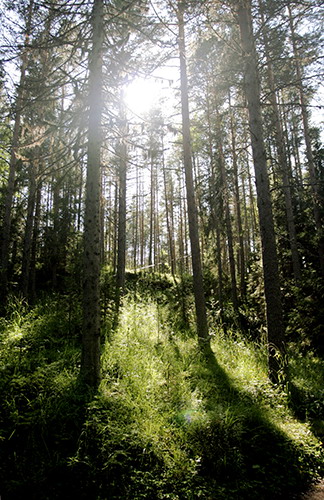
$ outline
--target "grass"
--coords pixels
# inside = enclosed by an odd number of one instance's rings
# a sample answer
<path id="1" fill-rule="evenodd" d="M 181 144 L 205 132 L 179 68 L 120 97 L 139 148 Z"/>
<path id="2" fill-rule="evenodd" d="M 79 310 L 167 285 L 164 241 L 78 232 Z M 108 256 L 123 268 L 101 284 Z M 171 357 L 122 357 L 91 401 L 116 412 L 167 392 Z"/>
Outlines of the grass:
<path id="1" fill-rule="evenodd" d="M 30 498 L 39 499 L 74 498 L 99 500 L 122 499 L 213 499 L 218 500 L 292 498 L 322 473 L 323 463 L 320 423 L 323 416 L 322 361 L 312 355 L 300 356 L 296 348 L 291 349 L 290 362 L 291 385 L 285 389 L 274 386 L 268 381 L 264 348 L 248 341 L 236 333 L 224 334 L 216 329 L 212 336 L 213 355 L 206 358 L 198 350 L 190 329 L 179 331 L 177 318 L 160 291 L 158 301 L 133 299 L 131 293 L 124 301 L 118 327 L 114 333 L 103 327 L 107 334 L 102 353 L 102 380 L 97 396 L 91 401 L 87 401 L 77 385 L 80 354 L 80 314 L 78 302 L 65 297 L 46 297 L 31 311 L 20 301 L 14 301 L 7 317 L 1 324 L 0 383 L 2 406 L 0 421 L 1 494 L 8 499 L 24 498 L 28 490 Z"/>

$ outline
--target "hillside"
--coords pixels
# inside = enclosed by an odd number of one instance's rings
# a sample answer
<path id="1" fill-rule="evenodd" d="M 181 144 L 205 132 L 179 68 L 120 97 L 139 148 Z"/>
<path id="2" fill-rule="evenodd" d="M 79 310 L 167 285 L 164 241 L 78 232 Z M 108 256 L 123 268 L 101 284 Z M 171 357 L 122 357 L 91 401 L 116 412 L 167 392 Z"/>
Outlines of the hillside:
<path id="1" fill-rule="evenodd" d="M 306 355 L 291 344 L 289 354 L 289 383 L 275 386 L 268 380 L 264 345 L 245 338 L 235 330 L 212 329 L 212 354 L 200 353 L 190 325 L 185 329 L 179 320 L 180 311 L 169 290 L 143 293 L 145 286 L 129 293 L 124 299 L 118 327 L 112 332 L 109 313 L 102 327 L 106 333 L 102 343 L 102 382 L 95 396 L 85 395 L 78 384 L 80 356 L 80 304 L 75 296 L 46 296 L 32 309 L 17 299 L 11 302 L 11 311 L 1 323 L 1 395 L 2 405 L 0 425 L 1 493 L 3 499 L 19 499 L 28 496 L 33 499 L 82 498 L 97 500 L 124 499 L 212 499 L 219 500 L 296 498 L 323 473 L 323 457 L 321 441 L 323 437 L 323 361 L 310 352 Z"/>

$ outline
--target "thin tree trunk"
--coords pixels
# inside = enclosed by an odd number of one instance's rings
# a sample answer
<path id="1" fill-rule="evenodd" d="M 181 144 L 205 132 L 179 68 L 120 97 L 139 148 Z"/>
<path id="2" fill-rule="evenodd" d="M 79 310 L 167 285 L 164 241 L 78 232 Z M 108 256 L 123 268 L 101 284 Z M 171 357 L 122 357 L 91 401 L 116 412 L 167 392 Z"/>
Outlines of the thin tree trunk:
<path id="1" fill-rule="evenodd" d="M 182 175 L 178 174 L 178 185 L 179 207 L 179 215 L 178 238 L 179 260 L 179 272 L 182 277 L 186 269 L 185 264 L 185 251 L 186 253 L 185 244 L 185 239 L 186 237 L 184 229 L 184 213 L 182 201 L 182 195 L 181 176 Z"/>
<path id="2" fill-rule="evenodd" d="M 238 308 L 237 284 L 236 279 L 235 261 L 233 245 L 233 237 L 231 217 L 229 206 L 229 194 L 224 155 L 222 142 L 221 141 L 220 116 L 216 108 L 217 119 L 216 130 L 218 152 L 219 152 L 220 179 L 221 183 L 221 189 L 225 214 L 225 220 L 227 237 L 229 260 L 231 283 L 231 293 L 234 310 L 238 318 L 239 313 Z"/>
<path id="3" fill-rule="evenodd" d="M 119 186 L 117 180 L 115 180 L 114 200 L 113 219 L 111 235 L 112 255 L 112 269 L 114 274 L 116 273 L 117 269 L 117 240 L 118 238 L 116 229 L 118 225 L 118 198 Z"/>
<path id="4" fill-rule="evenodd" d="M 183 147 L 183 152 L 186 186 L 188 213 L 189 233 L 191 248 L 193 275 L 193 280 L 198 338 L 201 345 L 209 345 L 209 338 L 205 299 L 199 242 L 197 211 L 194 190 L 190 129 L 190 122 L 188 98 L 188 86 L 186 60 L 185 38 L 184 27 L 184 4 L 179 0 L 177 13 L 179 34 L 178 39 L 178 43 L 180 63 L 181 97 L 182 119 Z"/>
<path id="5" fill-rule="evenodd" d="M 249 216 L 247 204 L 246 185 L 246 178 L 242 169 L 241 173 L 242 195 L 242 199 L 244 218 L 243 216 L 244 225 L 244 229 L 243 227 L 245 237 L 243 241 L 244 245 L 244 251 L 246 266 L 249 260 L 251 252 L 252 245 L 251 238 L 251 234 L 252 230 L 250 226 Z M 246 286 L 244 282 L 244 287 Z"/>
<path id="6" fill-rule="evenodd" d="M 140 209 L 140 267 L 142 268 L 144 267 L 145 259 L 145 234 L 144 205 L 143 184 L 143 178 L 142 173 L 141 171 L 140 182 L 140 202 L 141 200 Z"/>
<path id="7" fill-rule="evenodd" d="M 160 244 L 160 236 L 159 213 L 159 201 L 158 178 L 158 173 L 156 168 L 155 171 L 155 197 L 154 220 L 154 272 L 160 272 L 161 253 Z"/>
<path id="8" fill-rule="evenodd" d="M 247 151 L 246 158 L 246 164 L 248 179 L 249 196 L 250 204 L 250 208 L 249 213 L 250 211 L 251 227 L 251 239 L 253 252 L 255 252 L 257 248 L 258 231 L 257 230 L 257 218 L 255 206 L 255 198 L 253 190 L 252 179 L 250 168 L 249 155 Z"/>
<path id="9" fill-rule="evenodd" d="M 287 5 L 289 16 L 289 20 L 294 57 L 298 87 L 304 133 L 304 137 L 306 146 L 306 153 L 311 186 L 313 198 L 313 209 L 316 229 L 318 236 L 318 249 L 320 268 L 323 277 L 324 275 L 324 242 L 323 223 L 321 213 L 321 206 L 323 201 L 321 198 L 319 188 L 319 182 L 317 178 L 312 149 L 310 135 L 308 118 L 306 102 L 303 88 L 302 75 L 302 71 L 300 66 L 299 55 L 296 40 L 296 35 L 294 26 L 290 1 L 288 1 Z"/>
<path id="10" fill-rule="evenodd" d="M 138 165 L 136 165 L 136 186 L 135 201 L 134 234 L 133 246 L 134 246 L 133 266 L 135 274 L 137 271 L 137 258 L 138 248 L 139 218 L 139 178 Z"/>
<path id="11" fill-rule="evenodd" d="M 239 187 L 238 166 L 237 152 L 236 139 L 234 128 L 234 123 L 232 110 L 231 105 L 231 97 L 229 93 L 230 119 L 230 130 L 231 138 L 232 156 L 233 166 L 234 188 L 234 192 L 236 212 L 237 226 L 239 246 L 239 255 L 238 264 L 240 279 L 240 288 L 241 296 L 244 297 L 246 292 L 245 277 L 245 257 L 244 244 L 243 231 L 241 211 L 241 207 Z"/>
<path id="12" fill-rule="evenodd" d="M 15 116 L 9 165 L 9 174 L 6 189 L 4 205 L 4 211 L 2 225 L 2 236 L 1 253 L 0 274 L 1 280 L 0 295 L 3 305 L 6 301 L 8 288 L 8 271 L 10 248 L 10 239 L 12 215 L 12 209 L 15 189 L 15 185 L 17 164 L 17 153 L 19 145 L 22 108 L 24 103 L 24 91 L 26 71 L 28 62 L 28 46 L 31 29 L 31 24 L 33 11 L 34 1 L 30 0 L 28 10 L 26 24 L 25 47 L 22 52 L 22 61 L 20 71 L 20 79 L 18 87 L 15 110 Z"/>
<path id="13" fill-rule="evenodd" d="M 36 196 L 36 164 L 37 160 L 33 158 L 32 159 L 29 166 L 29 186 L 26 221 L 24 239 L 23 249 L 22 264 L 22 290 L 24 297 L 29 298 L 30 284 L 30 266 L 31 262 L 32 242 L 33 232 L 34 216 Z"/>
<path id="14" fill-rule="evenodd" d="M 121 121 L 120 134 L 121 134 L 118 152 L 119 154 L 119 198 L 118 221 L 118 245 L 117 262 L 116 285 L 116 313 L 118 316 L 121 295 L 124 293 L 125 281 L 125 271 L 126 249 L 126 189 L 127 167 L 127 152 L 125 139 L 126 133 L 126 115 L 123 103 L 123 95 L 122 92 L 120 97 L 121 103 L 121 108 L 120 112 L 121 116 Z"/>
<path id="15" fill-rule="evenodd" d="M 171 273 L 173 277 L 175 274 L 175 254 L 173 240 L 172 212 L 173 208 L 172 200 L 169 200 L 168 195 L 167 185 L 168 185 L 166 173 L 166 168 L 164 158 L 164 151 L 163 153 L 162 162 L 163 180 L 164 188 L 165 206 L 166 218 L 167 232 L 169 247 L 169 260 L 171 268 Z M 172 189 L 172 182 L 169 182 L 170 189 Z M 163 149 L 163 140 L 162 142 L 162 151 Z"/>
<path id="16" fill-rule="evenodd" d="M 149 271 L 153 271 L 153 258 L 155 258 L 154 252 L 155 232 L 155 172 L 154 157 L 154 153 L 151 148 L 149 152 L 150 158 L 150 216 L 149 239 L 149 248 L 148 261 Z"/>
<path id="17" fill-rule="evenodd" d="M 39 233 L 40 216 L 41 204 L 41 197 L 42 193 L 41 184 L 38 180 L 38 184 L 36 190 L 36 194 L 35 209 L 33 230 L 32 243 L 31 253 L 30 272 L 30 302 L 33 303 L 35 302 L 36 294 L 36 268 L 37 252 L 37 248 Z"/>

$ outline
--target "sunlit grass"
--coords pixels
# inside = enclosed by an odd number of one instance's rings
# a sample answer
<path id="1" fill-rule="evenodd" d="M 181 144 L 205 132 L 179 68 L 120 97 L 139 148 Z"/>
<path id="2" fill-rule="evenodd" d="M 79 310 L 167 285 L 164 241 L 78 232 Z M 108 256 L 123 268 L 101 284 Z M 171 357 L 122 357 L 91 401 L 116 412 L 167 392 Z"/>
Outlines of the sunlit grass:
<path id="1" fill-rule="evenodd" d="M 226 334 L 216 329 L 212 338 L 212 348 L 216 358 L 207 358 L 198 350 L 196 337 L 189 331 L 178 331 L 167 300 L 137 299 L 131 294 L 124 298 L 117 329 L 109 334 L 102 351 L 102 380 L 97 396 L 89 402 L 78 393 L 76 385 L 80 359 L 78 304 L 73 312 L 66 301 L 57 298 L 49 299 L 32 310 L 25 309 L 24 303 L 1 323 L 0 369 L 3 376 L 1 387 L 5 403 L 0 436 L 13 449 L 32 440 L 31 449 L 36 462 L 48 456 L 53 468 L 56 463 L 65 464 L 73 480 L 88 491 L 91 498 L 106 499 L 105 492 L 109 490 L 111 499 L 163 498 L 186 499 L 206 498 L 224 500 L 264 498 L 268 500 L 279 497 L 283 488 L 297 488 L 318 474 L 321 461 L 321 442 L 314 434 L 313 421 L 300 421 L 293 412 L 288 387 L 276 387 L 268 380 L 265 346 L 253 344 L 234 331 Z M 317 369 L 322 363 L 314 357 L 301 357 L 294 350 L 290 358 L 292 382 L 312 399 L 307 403 L 314 414 L 318 409 L 322 378 Z M 45 466 L 29 480 L 23 460 L 19 477 L 22 484 L 29 481 L 46 481 Z M 28 447 L 24 445 L 22 456 L 28 455 Z M 36 439 L 41 434 L 43 445 Z M 34 459 L 29 458 L 31 468 Z"/>

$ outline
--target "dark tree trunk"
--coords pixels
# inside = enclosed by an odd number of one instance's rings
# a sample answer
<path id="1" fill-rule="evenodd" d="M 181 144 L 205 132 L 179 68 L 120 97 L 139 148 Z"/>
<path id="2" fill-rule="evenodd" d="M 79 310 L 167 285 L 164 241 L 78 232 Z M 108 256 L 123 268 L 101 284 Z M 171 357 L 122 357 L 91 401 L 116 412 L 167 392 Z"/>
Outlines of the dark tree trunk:
<path id="1" fill-rule="evenodd" d="M 33 233 L 34 217 L 36 197 L 36 164 L 34 164 L 38 161 L 33 158 L 29 166 L 29 188 L 27 208 L 27 212 L 25 229 L 23 249 L 22 264 L 22 291 L 25 297 L 29 299 L 29 293 L 31 288 L 30 283 L 30 269 L 32 253 L 32 243 Z"/>
<path id="2" fill-rule="evenodd" d="M 179 31 L 178 42 L 180 62 L 181 97 L 182 119 L 183 147 L 184 166 L 185 172 L 188 213 L 189 235 L 191 246 L 191 250 L 193 274 L 193 281 L 195 302 L 198 339 L 202 345 L 209 345 L 209 338 L 205 299 L 199 240 L 197 211 L 194 190 L 192 161 L 189 112 L 188 95 L 188 88 L 185 44 L 184 21 L 184 7 L 183 2 L 179 1 L 177 14 L 178 16 L 178 27 Z"/>
<path id="3" fill-rule="evenodd" d="M 217 117 L 216 132 L 219 157 L 220 176 L 222 199 L 223 197 L 223 205 L 225 213 L 225 220 L 228 248 L 231 283 L 231 293 L 234 310 L 238 319 L 239 312 L 238 307 L 237 284 L 236 277 L 235 261 L 233 243 L 233 237 L 231 217 L 229 205 L 229 194 L 227 178 L 223 148 L 221 137 L 221 132 L 220 115 L 216 109 Z"/>
<path id="4" fill-rule="evenodd" d="M 295 32 L 290 2 L 288 1 L 289 22 L 290 24 L 291 35 L 295 64 L 299 93 L 303 126 L 307 160 L 313 199 L 313 208 L 315 223 L 318 239 L 318 249 L 320 268 L 322 276 L 324 277 L 324 243 L 323 222 L 321 213 L 321 209 L 323 202 L 320 195 L 319 184 L 319 180 L 317 179 L 311 143 L 308 118 L 306 102 L 303 86 L 302 77 L 302 70 L 301 70 Z"/>
<path id="5" fill-rule="evenodd" d="M 283 130 L 276 93 L 272 62 L 269 53 L 269 42 L 265 31 L 263 36 L 266 54 L 268 81 L 270 93 L 275 133 L 275 143 L 278 157 L 279 167 L 279 171 L 282 181 L 285 203 L 288 233 L 294 277 L 295 281 L 299 281 L 301 278 L 301 274 L 300 261 L 297 243 L 297 239 L 291 192 L 288 163 Z M 265 24 L 265 17 L 264 17 L 262 1 L 260 0 L 259 2 L 263 27 Z"/>
<path id="6" fill-rule="evenodd" d="M 102 53 L 104 32 L 103 27 L 103 0 L 94 0 L 92 14 L 92 47 L 89 57 L 89 119 L 87 172 L 84 229 L 83 312 L 83 326 L 81 372 L 81 378 L 83 383 L 93 389 L 98 387 L 100 380 L 100 292 L 99 288 L 100 268 L 100 177 L 101 140 L 102 92 Z"/>
<path id="7" fill-rule="evenodd" d="M 32 242 L 31 254 L 30 271 L 30 289 L 29 294 L 31 303 L 35 303 L 36 293 L 36 269 L 37 253 L 38 245 L 39 229 L 40 221 L 41 201 L 42 191 L 41 184 L 38 180 L 38 184 L 36 190 L 36 196 L 35 207 L 34 220 Z"/>
<path id="8" fill-rule="evenodd" d="M 239 253 L 238 266 L 240 278 L 240 287 L 241 297 L 244 297 L 246 292 L 245 277 L 245 261 L 244 238 L 244 234 L 242 221 L 240 196 L 239 187 L 238 164 L 237 152 L 236 137 L 234 127 L 234 120 L 231 105 L 231 97 L 229 93 L 230 119 L 230 129 L 231 139 L 232 157 L 233 165 L 234 187 L 234 192 L 236 212 L 237 226 L 238 237 L 239 247 Z"/>
<path id="9" fill-rule="evenodd" d="M 10 239 L 12 215 L 12 211 L 15 189 L 17 162 L 17 152 L 19 144 L 20 134 L 21 117 L 24 99 L 24 93 L 25 79 L 28 60 L 28 47 L 31 28 L 32 15 L 33 11 L 34 1 L 30 0 L 28 10 L 26 24 L 25 47 L 22 52 L 22 61 L 20 71 L 20 79 L 18 87 L 15 109 L 15 116 L 12 140 L 11 145 L 11 150 L 9 166 L 9 173 L 4 200 L 4 211 L 2 225 L 2 234 L 0 272 L 1 283 L 0 290 L 0 298 L 3 305 L 6 301 L 8 290 L 8 272 L 10 249 Z"/>
<path id="10" fill-rule="evenodd" d="M 276 349 L 284 354 L 284 330 L 279 279 L 278 262 L 272 208 L 264 142 L 260 100 L 259 78 L 253 34 L 251 14 L 251 0 L 240 0 L 238 4 L 238 16 L 245 67 L 245 92 L 247 101 L 254 167 L 255 171 L 260 230 L 261 234 L 263 266 L 264 281 L 268 335 L 270 375 L 274 381 L 278 381 L 278 374 L 280 367 L 276 353 Z"/>
<path id="11" fill-rule="evenodd" d="M 127 163 L 126 134 L 126 114 L 123 105 L 123 95 L 121 95 L 121 121 L 120 134 L 121 134 L 118 153 L 119 153 L 119 195 L 118 200 L 119 204 L 118 213 L 118 239 L 117 262 L 116 285 L 116 314 L 118 314 L 121 296 L 123 294 L 125 285 L 125 270 L 126 248 L 126 190 L 127 168 Z"/>

